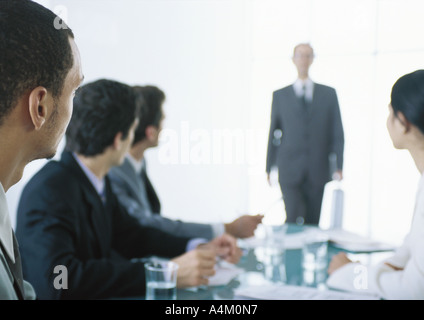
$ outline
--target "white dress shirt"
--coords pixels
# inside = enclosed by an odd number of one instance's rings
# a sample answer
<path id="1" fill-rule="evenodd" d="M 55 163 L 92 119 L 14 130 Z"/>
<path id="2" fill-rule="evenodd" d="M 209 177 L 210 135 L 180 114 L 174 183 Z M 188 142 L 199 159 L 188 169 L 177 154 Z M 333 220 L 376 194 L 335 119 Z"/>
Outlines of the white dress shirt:
<path id="1" fill-rule="evenodd" d="M 0 240 L 7 254 L 12 262 L 15 263 L 13 243 L 12 228 L 10 220 L 8 208 L 7 201 L 4 189 L 0 182 Z"/>
<path id="2" fill-rule="evenodd" d="M 302 98 L 305 93 L 305 98 L 308 103 L 311 103 L 313 98 L 313 93 L 314 85 L 313 81 L 309 78 L 305 80 L 298 79 L 294 82 L 293 86 L 295 93 L 298 98 Z"/>
<path id="3" fill-rule="evenodd" d="M 386 299 L 424 299 L 424 175 L 421 176 L 417 193 L 414 213 L 410 231 L 406 237 L 403 244 L 390 259 L 382 262 L 376 266 L 364 267 L 357 263 L 350 263 L 336 270 L 328 279 L 327 283 L 329 287 L 343 290 L 374 294 Z M 388 263 L 403 270 L 397 272 L 383 262 L 388 262 Z M 366 278 L 361 279 L 364 275 Z"/>

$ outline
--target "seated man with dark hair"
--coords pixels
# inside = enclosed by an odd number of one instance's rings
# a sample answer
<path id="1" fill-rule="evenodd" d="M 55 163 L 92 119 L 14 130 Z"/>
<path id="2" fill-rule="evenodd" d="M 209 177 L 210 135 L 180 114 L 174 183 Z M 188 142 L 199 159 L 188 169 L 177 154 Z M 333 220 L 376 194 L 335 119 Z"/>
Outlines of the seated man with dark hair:
<path id="1" fill-rule="evenodd" d="M 12 226 L 6 196 L 6 192 L 21 179 L 25 166 L 33 160 L 53 157 L 64 134 L 72 113 L 72 102 L 75 91 L 83 80 L 79 51 L 74 39 L 73 32 L 62 22 L 64 28 L 56 29 L 53 22 L 60 17 L 36 2 L 25 0 L 16 1 L 0 0 L 0 300 L 35 299 L 34 288 L 23 279 L 19 247 Z"/>
<path id="2" fill-rule="evenodd" d="M 222 234 L 227 233 L 238 238 L 252 237 L 257 226 L 262 221 L 263 215 L 244 215 L 229 223 L 204 224 L 168 219 L 160 214 L 161 208 L 159 199 L 147 174 L 144 152 L 148 149 L 158 146 L 158 139 L 164 117 L 163 106 L 165 95 L 157 86 L 133 86 L 136 96 L 145 101 L 146 112 L 136 129 L 133 143 L 122 164 L 111 169 L 109 175 L 113 189 L 119 200 L 129 213 L 139 220 L 141 224 L 158 228 L 164 231 L 179 235 L 211 239 Z"/>
<path id="3" fill-rule="evenodd" d="M 60 161 L 49 161 L 29 182 L 22 193 L 17 216 L 17 236 L 21 245 L 24 275 L 33 285 L 40 299 L 95 299 L 142 295 L 145 291 L 145 274 L 142 262 L 131 259 L 154 255 L 164 257 L 180 256 L 172 260 L 178 264 L 177 287 L 207 285 L 207 277 L 214 274 L 214 267 L 217 255 L 225 257 L 234 263 L 240 258 L 240 252 L 233 237 L 225 235 L 197 248 L 195 239 L 174 236 L 156 229 L 140 225 L 119 203 L 111 188 L 107 174 L 110 168 L 121 163 L 132 141 L 137 124 L 140 105 L 129 85 L 109 80 L 98 80 L 82 87 L 75 97 L 73 115 L 66 134 L 66 149 Z M 67 271 L 66 286 L 57 281 L 57 266 Z"/>

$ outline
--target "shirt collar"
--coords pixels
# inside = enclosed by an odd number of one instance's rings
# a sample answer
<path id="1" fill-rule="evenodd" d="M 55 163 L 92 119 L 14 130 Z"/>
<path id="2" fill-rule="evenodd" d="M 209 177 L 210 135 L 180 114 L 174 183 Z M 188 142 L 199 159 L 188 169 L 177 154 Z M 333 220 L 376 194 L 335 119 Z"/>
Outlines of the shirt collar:
<path id="1" fill-rule="evenodd" d="M 298 78 L 294 83 L 293 86 L 296 96 L 298 96 L 298 97 L 303 95 L 303 86 L 305 86 L 306 94 L 306 98 L 311 101 L 312 100 L 314 83 L 313 82 L 310 78 L 305 79 L 307 80 L 302 80 Z"/>
<path id="2" fill-rule="evenodd" d="M 0 182 L 0 241 L 2 244 L 6 253 L 14 264 L 15 260 L 13 244 L 13 236 L 9 213 L 8 208 L 7 201 L 4 189 Z"/>
<path id="3" fill-rule="evenodd" d="M 71 153 L 87 177 L 99 195 L 102 196 L 104 191 L 105 183 L 105 179 L 100 179 L 82 162 L 75 153 Z"/>
<path id="4" fill-rule="evenodd" d="M 140 174 L 143 168 L 144 164 L 144 157 L 143 159 L 139 161 L 134 158 L 131 154 L 127 153 L 126 157 L 133 168 L 137 174 Z"/>

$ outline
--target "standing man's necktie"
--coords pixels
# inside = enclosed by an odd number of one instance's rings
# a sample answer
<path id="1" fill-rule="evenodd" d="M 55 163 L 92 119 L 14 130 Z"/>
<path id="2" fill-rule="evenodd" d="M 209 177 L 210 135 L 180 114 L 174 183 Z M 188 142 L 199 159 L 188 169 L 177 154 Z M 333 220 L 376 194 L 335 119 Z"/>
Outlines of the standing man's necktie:
<path id="1" fill-rule="evenodd" d="M 24 298 L 24 290 L 23 277 L 22 268 L 18 244 L 14 233 L 12 233 L 13 237 L 13 247 L 14 251 L 15 263 L 13 263 L 6 252 L 4 256 L 11 272 L 13 276 L 14 280 L 13 286 L 14 286 L 16 293 L 19 299 L 23 300 Z"/>
<path id="2" fill-rule="evenodd" d="M 307 110 L 308 112 L 308 102 L 306 98 L 306 87 L 304 84 L 302 87 L 302 92 L 301 99 L 302 105 L 306 112 Z"/>

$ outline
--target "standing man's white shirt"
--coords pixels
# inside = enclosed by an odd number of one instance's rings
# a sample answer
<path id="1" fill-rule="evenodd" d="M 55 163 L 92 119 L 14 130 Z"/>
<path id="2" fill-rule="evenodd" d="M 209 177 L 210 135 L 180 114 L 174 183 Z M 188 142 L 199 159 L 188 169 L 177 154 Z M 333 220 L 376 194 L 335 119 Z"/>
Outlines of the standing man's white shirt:
<path id="1" fill-rule="evenodd" d="M 14 279 L 6 260 L 5 255 L 7 254 L 11 261 L 15 263 L 12 228 L 9 215 L 6 197 L 2 184 L 0 182 L 0 239 L 2 250 L 0 250 L 0 300 L 17 300 L 18 298 L 13 285 Z M 25 299 L 35 299 L 35 293 L 33 288 L 28 282 L 24 281 Z"/>
<path id="2" fill-rule="evenodd" d="M 313 98 L 313 93 L 314 85 L 313 81 L 309 78 L 305 79 L 307 80 L 302 80 L 298 78 L 294 83 L 293 86 L 294 92 L 295 90 L 295 95 L 299 98 L 303 96 L 305 93 L 305 98 L 308 103 L 312 102 Z"/>
<path id="3" fill-rule="evenodd" d="M 335 271 L 329 278 L 327 282 L 329 287 L 343 290 L 374 294 L 386 299 L 424 299 L 424 175 L 421 176 L 417 193 L 414 213 L 410 231 L 403 244 L 395 253 L 393 257 L 377 265 L 365 268 L 357 263 L 350 263 Z M 385 264 L 385 262 L 403 270 L 397 271 Z M 358 281 L 359 278 L 365 275 L 367 276 L 366 281 Z"/>

